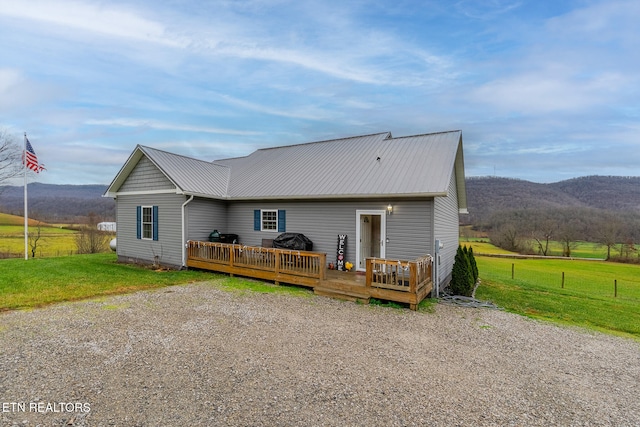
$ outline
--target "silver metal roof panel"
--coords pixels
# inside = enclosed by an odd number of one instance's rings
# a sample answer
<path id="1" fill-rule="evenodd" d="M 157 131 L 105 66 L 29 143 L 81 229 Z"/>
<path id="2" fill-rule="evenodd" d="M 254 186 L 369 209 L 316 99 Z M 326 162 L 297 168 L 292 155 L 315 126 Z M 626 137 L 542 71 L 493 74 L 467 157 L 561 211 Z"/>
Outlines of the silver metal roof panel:
<path id="1" fill-rule="evenodd" d="M 213 198 L 242 200 L 257 199 L 284 199 L 329 198 L 447 196 L 452 176 L 455 170 L 460 209 L 466 209 L 466 192 L 464 188 L 464 166 L 461 131 L 455 131 L 393 138 L 390 132 L 302 144 L 261 149 L 247 156 L 208 162 L 142 146 L 136 148 L 110 186 L 105 195 L 114 196 L 142 155 L 146 156 L 174 183 L 177 192 Z"/>
<path id="2" fill-rule="evenodd" d="M 227 185 L 229 178 L 229 168 L 225 166 L 208 162 L 147 147 L 140 147 L 147 157 L 184 193 L 202 195 L 208 195 L 214 197 L 222 198 L 226 196 L 227 189 Z"/>
<path id="3" fill-rule="evenodd" d="M 246 157 L 223 160 L 214 163 L 231 167 L 231 176 L 228 196 L 233 199 L 286 198 L 299 198 L 316 197 L 320 198 L 349 197 L 432 195 L 444 195 L 448 193 L 448 188 L 461 138 L 461 131 L 394 138 L 388 133 L 258 150 Z"/>

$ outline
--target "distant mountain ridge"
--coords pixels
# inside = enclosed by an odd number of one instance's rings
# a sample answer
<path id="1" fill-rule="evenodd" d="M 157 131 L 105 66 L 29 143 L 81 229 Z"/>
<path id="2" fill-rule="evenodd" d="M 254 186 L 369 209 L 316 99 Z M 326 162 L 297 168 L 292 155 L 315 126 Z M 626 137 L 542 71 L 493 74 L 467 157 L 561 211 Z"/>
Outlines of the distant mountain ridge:
<path id="1" fill-rule="evenodd" d="M 467 199 L 470 215 L 463 215 L 461 219 L 465 222 L 477 223 L 488 218 L 494 212 L 520 209 L 593 208 L 611 211 L 640 213 L 640 177 L 600 176 L 588 176 L 547 184 L 543 184 L 512 178 L 488 177 L 471 177 L 466 179 Z M 63 221 L 85 216 L 90 212 L 96 213 L 107 221 L 115 221 L 115 203 L 113 199 L 101 197 L 108 185 L 60 185 L 33 183 L 28 188 L 30 218 L 35 217 L 48 221 Z M 22 215 L 23 207 L 23 186 L 5 186 L 0 188 L 0 212 Z"/>
<path id="2" fill-rule="evenodd" d="M 91 211 L 107 221 L 115 221 L 115 203 L 113 199 L 101 197 L 108 185 L 63 185 L 32 183 L 28 186 L 28 201 L 29 217 L 51 222 L 62 221 L 77 222 L 79 218 L 86 217 Z M 0 212 L 23 216 L 24 204 L 24 188 L 20 186 L 0 186 Z"/>
<path id="3" fill-rule="evenodd" d="M 510 178 L 488 177 L 472 177 L 466 179 L 467 201 L 470 214 L 468 221 L 476 223 L 485 219 L 493 213 L 499 211 L 523 209 L 543 209 L 575 207 L 580 208 L 592 208 L 610 211 L 629 212 L 640 212 L 640 177 L 600 176 L 586 176 L 548 184 L 535 183 L 528 181 Z"/>
<path id="4" fill-rule="evenodd" d="M 640 177 L 598 176 L 588 176 L 586 177 L 576 178 L 555 183 L 549 185 L 553 188 L 570 195 L 590 207 L 608 210 L 623 211 L 627 211 L 640 210 Z"/>

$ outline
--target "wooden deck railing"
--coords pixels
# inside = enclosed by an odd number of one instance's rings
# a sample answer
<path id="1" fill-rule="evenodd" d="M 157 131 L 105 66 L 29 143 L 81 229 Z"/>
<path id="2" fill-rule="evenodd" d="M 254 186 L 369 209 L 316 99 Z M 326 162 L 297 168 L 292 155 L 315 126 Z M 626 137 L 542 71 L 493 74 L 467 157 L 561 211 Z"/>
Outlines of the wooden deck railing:
<path id="1" fill-rule="evenodd" d="M 326 280 L 326 253 L 289 250 L 197 241 L 187 241 L 187 266 L 260 279 L 307 286 L 319 289 L 332 295 L 340 295 L 340 290 L 355 295 L 361 300 L 366 300 L 370 297 L 409 304 L 413 311 L 432 289 L 432 259 L 429 255 L 410 261 L 370 258 L 366 260 L 365 286 L 354 281 L 347 284 L 348 279 Z"/>
<path id="2" fill-rule="evenodd" d="M 315 252 L 279 249 L 240 245 L 194 241 L 187 241 L 187 266 L 206 269 L 245 276 L 281 282 L 310 286 L 314 286 L 325 279 L 326 267 L 326 254 Z"/>
<path id="3" fill-rule="evenodd" d="M 413 310 L 417 305 L 433 289 L 432 278 L 432 257 L 428 255 L 411 261 L 370 258 L 366 258 L 366 285 L 370 290 L 371 296 L 401 302 L 409 303 Z"/>

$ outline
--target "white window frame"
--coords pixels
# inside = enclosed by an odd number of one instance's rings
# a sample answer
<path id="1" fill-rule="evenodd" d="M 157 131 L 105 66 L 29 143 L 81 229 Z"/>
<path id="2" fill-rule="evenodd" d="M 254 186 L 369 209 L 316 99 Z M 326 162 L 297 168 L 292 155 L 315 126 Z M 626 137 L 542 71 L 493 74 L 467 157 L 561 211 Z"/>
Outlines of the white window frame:
<path id="1" fill-rule="evenodd" d="M 261 209 L 260 212 L 261 218 L 260 216 L 261 231 L 272 232 L 278 232 L 278 222 L 279 218 L 277 209 Z M 265 219 L 265 214 L 274 214 L 274 219 Z M 265 223 L 273 224 L 273 228 L 269 228 L 265 227 Z"/>
<path id="2" fill-rule="evenodd" d="M 141 206 L 141 239 L 146 240 L 153 240 L 154 223 L 153 222 L 153 206 Z M 145 221 L 145 212 L 149 212 L 148 221 Z M 147 231 L 147 227 L 144 226 L 149 226 Z"/>

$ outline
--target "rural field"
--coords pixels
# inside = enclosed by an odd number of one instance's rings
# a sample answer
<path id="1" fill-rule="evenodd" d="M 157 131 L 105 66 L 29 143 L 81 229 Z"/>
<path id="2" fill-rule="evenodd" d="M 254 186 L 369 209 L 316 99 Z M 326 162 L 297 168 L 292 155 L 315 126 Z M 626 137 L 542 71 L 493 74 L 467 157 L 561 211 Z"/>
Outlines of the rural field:
<path id="1" fill-rule="evenodd" d="M 577 242 L 575 247 L 572 251 L 572 258 L 584 258 L 605 260 L 607 251 L 605 246 L 590 242 Z M 502 249 L 491 244 L 488 238 L 461 238 L 459 244 L 473 247 L 474 253 L 481 255 L 486 254 L 492 255 L 495 254 L 514 254 L 516 253 Z M 548 256 L 562 256 L 562 243 L 555 241 L 550 241 Z M 534 247 L 533 241 L 529 246 Z"/>
<path id="2" fill-rule="evenodd" d="M 476 292 L 476 298 L 491 301 L 506 310 L 526 316 L 564 324 L 579 326 L 618 335 L 628 336 L 640 340 L 640 265 L 617 263 L 591 260 L 499 258 L 491 255 L 506 255 L 510 253 L 492 245 L 485 239 L 461 239 L 461 244 L 471 246 L 476 254 L 481 282 Z M 158 272 L 137 266 L 117 264 L 114 253 L 68 256 L 76 253 L 76 231 L 51 225 L 40 227 L 41 236 L 35 259 L 27 261 L 38 268 L 24 268 L 25 259 L 0 260 L 0 310 L 16 309 L 41 306 L 57 302 L 82 299 L 100 295 L 123 293 L 150 288 L 210 279 L 210 273 L 191 271 Z M 0 253 L 22 259 L 24 250 L 22 218 L 0 214 Z M 578 246 L 575 252 L 586 258 L 602 258 L 603 248 L 585 243 Z M 32 220 L 30 228 L 33 233 L 37 226 Z M 256 289 L 255 282 L 245 282 L 252 284 L 249 289 Z M 235 286 L 244 282 L 231 281 Z"/>
<path id="3" fill-rule="evenodd" d="M 575 325 L 614 334 L 640 339 L 640 265 L 609 262 L 597 260 L 503 258 L 489 255 L 506 255 L 511 254 L 486 242 L 466 242 L 478 254 L 488 254 L 476 256 L 481 282 L 476 291 L 476 299 L 489 300 L 510 311 L 531 317 L 571 325 Z M 590 244 L 584 247 L 581 252 L 585 258 L 598 253 L 589 251 Z"/>
<path id="4" fill-rule="evenodd" d="M 30 237 L 28 247 L 29 257 L 32 257 L 31 250 L 34 245 L 36 249 L 35 254 L 36 258 L 56 257 L 77 254 L 76 236 L 78 232 L 77 225 L 71 224 L 45 224 L 33 219 L 29 219 L 29 233 Z M 24 257 L 25 246 L 24 235 L 24 219 L 22 217 L 0 213 L 0 258 L 9 258 Z M 103 249 L 108 250 L 108 246 Z M 37 237 L 37 241 L 33 240 Z"/>

